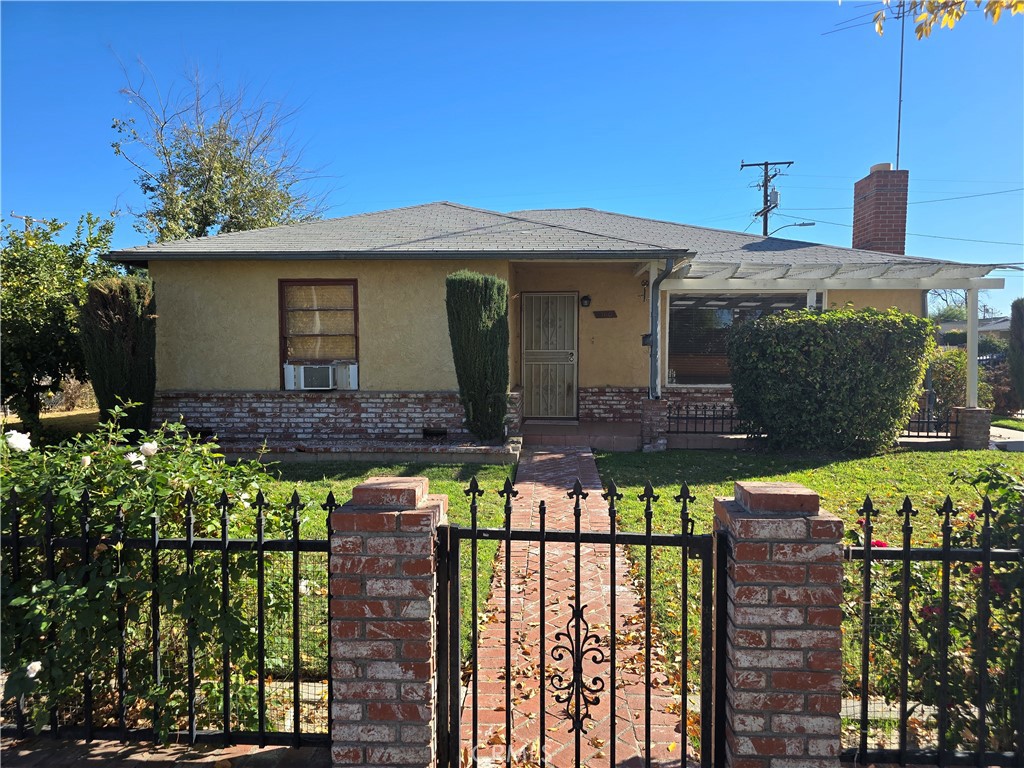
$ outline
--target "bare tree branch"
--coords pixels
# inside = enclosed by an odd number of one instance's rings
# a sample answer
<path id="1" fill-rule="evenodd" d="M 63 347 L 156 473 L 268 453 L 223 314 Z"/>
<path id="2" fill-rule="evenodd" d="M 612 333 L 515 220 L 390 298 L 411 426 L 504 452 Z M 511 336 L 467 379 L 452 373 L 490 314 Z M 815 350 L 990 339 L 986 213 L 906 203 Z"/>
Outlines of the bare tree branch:
<path id="1" fill-rule="evenodd" d="M 287 109 L 279 102 L 265 99 L 259 93 L 252 99 L 244 86 L 228 92 L 220 82 L 206 87 L 198 68 L 184 78 L 184 87 L 162 92 L 143 62 L 139 62 L 135 78 L 122 64 L 126 85 L 120 90 L 135 114 L 125 118 L 114 118 L 113 127 L 119 138 L 111 144 L 116 155 L 124 158 L 138 172 L 137 183 L 148 200 L 143 211 L 130 211 L 136 218 L 136 229 L 161 241 L 258 228 L 319 218 L 326 209 L 326 192 L 314 190 L 313 182 L 321 178 L 318 169 L 307 169 L 302 162 L 302 148 L 296 145 L 291 127 L 297 111 Z"/>

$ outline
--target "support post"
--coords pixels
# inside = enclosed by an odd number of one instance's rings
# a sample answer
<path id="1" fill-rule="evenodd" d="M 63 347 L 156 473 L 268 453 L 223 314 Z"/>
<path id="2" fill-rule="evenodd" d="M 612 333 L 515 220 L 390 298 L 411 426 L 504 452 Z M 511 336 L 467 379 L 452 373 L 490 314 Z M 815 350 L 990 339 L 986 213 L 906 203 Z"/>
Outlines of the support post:
<path id="1" fill-rule="evenodd" d="M 968 408 L 978 408 L 978 332 L 979 290 L 971 287 L 967 292 L 967 379 L 966 404 Z"/>
<path id="2" fill-rule="evenodd" d="M 371 478 L 354 489 L 352 499 L 330 516 L 330 638 L 333 662 L 332 719 L 332 758 L 334 766 L 389 766 L 405 768 L 432 768 L 436 762 L 435 599 L 436 564 L 433 551 L 438 526 L 446 519 L 447 495 L 428 495 L 428 479 L 421 477 L 405 478 Z"/>
<path id="3" fill-rule="evenodd" d="M 725 730 L 725 768 L 835 768 L 840 753 L 842 560 L 840 542 L 844 527 L 837 517 L 820 511 L 818 494 L 796 483 L 736 482 L 734 498 L 715 498 L 716 535 L 729 537 L 726 584 L 718 586 L 727 590 L 726 635 Z"/>

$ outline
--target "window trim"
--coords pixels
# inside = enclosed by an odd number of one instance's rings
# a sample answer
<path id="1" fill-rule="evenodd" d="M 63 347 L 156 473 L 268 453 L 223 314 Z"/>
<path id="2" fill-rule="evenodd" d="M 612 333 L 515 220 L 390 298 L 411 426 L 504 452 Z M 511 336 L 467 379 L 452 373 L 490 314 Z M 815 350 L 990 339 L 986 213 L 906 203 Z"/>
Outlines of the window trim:
<path id="1" fill-rule="evenodd" d="M 290 286 L 351 286 L 353 291 L 353 320 L 355 343 L 355 358 L 351 361 L 359 365 L 360 357 L 359 300 L 358 289 L 358 280 L 352 279 L 311 278 L 307 279 L 297 278 L 279 278 L 277 282 L 278 286 L 278 324 L 279 346 L 279 380 L 281 390 L 285 389 L 284 366 L 288 364 L 287 351 L 287 309 L 285 305 L 285 289 Z"/>

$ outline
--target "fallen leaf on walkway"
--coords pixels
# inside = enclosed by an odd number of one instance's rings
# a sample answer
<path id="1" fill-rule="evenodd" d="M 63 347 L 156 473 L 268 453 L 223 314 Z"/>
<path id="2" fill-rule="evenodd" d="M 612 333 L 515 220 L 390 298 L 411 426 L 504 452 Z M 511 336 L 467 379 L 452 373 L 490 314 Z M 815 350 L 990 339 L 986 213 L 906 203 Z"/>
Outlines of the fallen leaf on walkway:
<path id="1" fill-rule="evenodd" d="M 675 750 L 677 746 L 676 742 L 672 742 L 668 744 L 667 748 L 669 752 L 671 752 Z"/>

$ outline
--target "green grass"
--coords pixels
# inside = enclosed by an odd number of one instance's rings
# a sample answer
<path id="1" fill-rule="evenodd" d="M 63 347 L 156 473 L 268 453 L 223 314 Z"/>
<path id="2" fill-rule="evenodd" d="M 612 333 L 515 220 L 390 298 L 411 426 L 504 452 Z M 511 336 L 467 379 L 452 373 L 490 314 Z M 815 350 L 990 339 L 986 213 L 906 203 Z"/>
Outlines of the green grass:
<path id="1" fill-rule="evenodd" d="M 628 453 L 598 454 L 597 463 L 603 482 L 615 481 L 624 497 L 617 507 L 620 530 L 642 531 L 644 527 L 644 504 L 637 499 L 648 479 L 661 499 L 653 507 L 653 527 L 656 532 L 679 533 L 679 506 L 673 499 L 684 480 L 697 500 L 689 506 L 698 533 L 711 533 L 714 496 L 732 496 L 736 480 L 753 480 L 801 483 L 821 496 L 821 508 L 842 518 L 848 530 L 856 528 L 864 497 L 870 494 L 876 510 L 875 537 L 899 542 L 902 519 L 897 513 L 905 495 L 909 496 L 920 513 L 915 520 L 914 544 L 921 544 L 937 534 L 941 519 L 937 511 L 948 493 L 956 506 L 976 511 L 981 503 L 975 489 L 964 483 L 952 483 L 949 474 L 954 469 L 973 471 L 993 463 L 1004 463 L 1024 473 L 1024 455 L 986 451 L 931 452 L 904 452 L 863 459 L 721 451 L 675 451 L 652 454 Z M 652 585 L 652 609 L 654 622 L 666 646 L 668 660 L 675 659 L 679 651 L 681 569 L 677 549 L 657 548 L 654 553 Z M 700 646 L 696 618 L 699 607 L 695 599 L 688 608 L 691 617 L 687 659 L 693 667 L 689 680 L 697 680 L 695 660 L 699 659 Z M 633 551 L 634 574 L 640 583 L 643 577 L 642 551 Z M 690 571 L 690 595 L 698 596 L 699 580 L 696 571 Z"/>
<path id="2" fill-rule="evenodd" d="M 82 433 L 92 432 L 98 425 L 99 412 L 97 408 L 84 408 L 71 411 L 41 413 L 42 429 L 32 435 L 34 445 L 48 445 L 57 443 Z M 24 427 L 20 420 L 12 416 L 3 423 L 2 431 L 14 430 L 23 431 Z"/>
<path id="3" fill-rule="evenodd" d="M 1024 419 L 1016 418 L 1001 418 L 992 420 L 992 426 L 1013 430 L 1024 431 Z"/>

